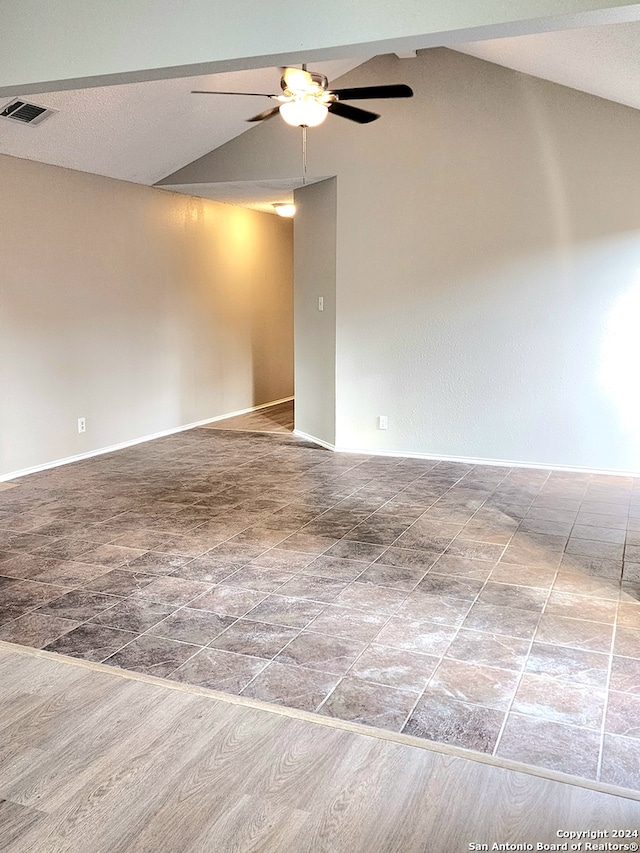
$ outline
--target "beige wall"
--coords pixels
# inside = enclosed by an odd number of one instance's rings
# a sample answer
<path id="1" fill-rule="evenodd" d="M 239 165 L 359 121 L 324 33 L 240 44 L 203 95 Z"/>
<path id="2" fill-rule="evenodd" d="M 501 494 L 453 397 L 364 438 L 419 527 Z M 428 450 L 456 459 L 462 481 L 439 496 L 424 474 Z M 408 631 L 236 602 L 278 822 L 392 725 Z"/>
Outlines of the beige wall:
<path id="1" fill-rule="evenodd" d="M 333 445 L 335 440 L 336 346 L 336 180 L 333 178 L 301 189 L 295 192 L 296 212 L 294 230 L 295 240 L 294 263 L 295 295 L 295 364 L 296 430 Z M 323 311 L 319 310 L 319 297 L 323 298 Z"/>
<path id="2" fill-rule="evenodd" d="M 291 395 L 293 387 L 292 225 L 278 217 L 104 178 L 7 157 L 0 158 L 0 475 L 149 435 Z M 87 418 L 87 433 L 77 434 L 77 417 Z"/>
<path id="3" fill-rule="evenodd" d="M 638 383 L 640 308 L 640 112 L 441 48 L 408 60 L 379 56 L 342 79 L 343 86 L 405 81 L 415 89 L 414 100 L 370 103 L 383 118 L 363 127 L 330 116 L 325 124 L 309 132 L 309 168 L 313 175 L 337 175 L 336 444 L 342 448 L 442 455 L 640 472 L 640 390 Z M 299 166 L 299 136 L 282 122 L 272 120 L 177 173 L 176 182 L 287 176 Z M 376 415 L 388 415 L 389 431 L 376 430 Z"/>

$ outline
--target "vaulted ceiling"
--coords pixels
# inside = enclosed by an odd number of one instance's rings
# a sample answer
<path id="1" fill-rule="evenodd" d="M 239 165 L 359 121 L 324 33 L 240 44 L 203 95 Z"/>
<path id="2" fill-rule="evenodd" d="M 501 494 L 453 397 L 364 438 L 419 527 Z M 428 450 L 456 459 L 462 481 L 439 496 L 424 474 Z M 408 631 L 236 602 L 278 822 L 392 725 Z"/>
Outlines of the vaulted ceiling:
<path id="1" fill-rule="evenodd" d="M 28 126 L 0 119 L 0 153 L 135 182 L 150 185 L 253 127 L 245 119 L 269 105 L 261 98 L 190 95 L 191 89 L 211 89 L 252 92 L 279 92 L 280 69 L 272 67 L 210 75 L 141 82 L 28 95 L 27 100 L 59 111 L 39 126 Z M 541 33 L 454 45 L 453 49 L 529 74 L 640 109 L 640 22 Z M 180 187 L 183 191 L 264 209 L 270 201 L 285 198 L 291 189 L 266 180 L 261 187 Z M 309 65 L 310 69 L 321 70 L 332 82 L 370 57 L 363 56 Z M 12 98 L 0 98 L 0 109 Z"/>
<path id="2" fill-rule="evenodd" d="M 640 105 L 640 22 L 550 32 L 457 45 L 455 49 L 488 61 L 639 109 Z"/>

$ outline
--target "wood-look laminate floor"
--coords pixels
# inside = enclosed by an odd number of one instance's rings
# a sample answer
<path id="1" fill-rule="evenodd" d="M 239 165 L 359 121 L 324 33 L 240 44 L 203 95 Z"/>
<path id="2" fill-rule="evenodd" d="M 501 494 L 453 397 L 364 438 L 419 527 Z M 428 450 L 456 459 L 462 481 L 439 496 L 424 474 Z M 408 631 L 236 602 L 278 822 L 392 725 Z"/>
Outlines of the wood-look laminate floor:
<path id="1" fill-rule="evenodd" d="M 289 433 L 293 432 L 294 426 L 294 400 L 269 406 L 256 411 L 224 419 L 207 425 L 207 429 L 248 431 L 252 432 Z"/>
<path id="2" fill-rule="evenodd" d="M 0 849 L 5 853 L 304 853 L 460 853 L 472 844 L 558 843 L 558 831 L 613 831 L 640 827 L 640 802 L 477 762 L 300 719 L 147 680 L 0 644 Z"/>

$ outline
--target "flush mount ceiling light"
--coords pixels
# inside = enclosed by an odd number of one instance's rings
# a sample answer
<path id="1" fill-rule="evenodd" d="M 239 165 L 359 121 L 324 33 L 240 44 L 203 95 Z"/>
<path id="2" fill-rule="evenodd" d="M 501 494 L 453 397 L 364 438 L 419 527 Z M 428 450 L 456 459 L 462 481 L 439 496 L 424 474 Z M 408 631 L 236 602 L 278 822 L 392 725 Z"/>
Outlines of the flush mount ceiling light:
<path id="1" fill-rule="evenodd" d="M 294 216 L 296 211 L 296 206 L 292 203 L 274 203 L 272 206 L 274 207 L 275 211 L 279 216 L 284 217 L 290 218 Z"/>
<path id="2" fill-rule="evenodd" d="M 279 105 L 266 110 L 249 119 L 250 122 L 259 122 L 280 114 L 284 121 L 292 126 L 313 127 L 321 124 L 330 113 L 360 124 L 365 124 L 377 120 L 380 115 L 343 103 L 349 100 L 393 98 L 407 98 L 413 96 L 413 90 L 405 84 L 358 87 L 330 90 L 327 77 L 321 73 L 307 71 L 305 65 L 301 68 L 284 68 L 281 80 L 282 94 L 225 92 L 194 90 L 192 94 L 237 95 L 266 97 L 279 101 Z"/>

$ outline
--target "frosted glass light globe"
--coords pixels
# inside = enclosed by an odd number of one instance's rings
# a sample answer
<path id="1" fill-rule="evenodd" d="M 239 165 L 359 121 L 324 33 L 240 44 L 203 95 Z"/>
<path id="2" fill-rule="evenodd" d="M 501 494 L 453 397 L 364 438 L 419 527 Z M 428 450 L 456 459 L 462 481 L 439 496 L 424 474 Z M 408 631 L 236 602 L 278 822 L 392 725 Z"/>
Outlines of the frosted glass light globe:
<path id="1" fill-rule="evenodd" d="M 290 125 L 295 126 L 302 126 L 313 127 L 317 126 L 323 122 L 327 116 L 328 110 L 327 106 L 319 102 L 314 98 L 304 98 L 284 103 L 280 107 L 280 113 L 284 121 Z"/>

